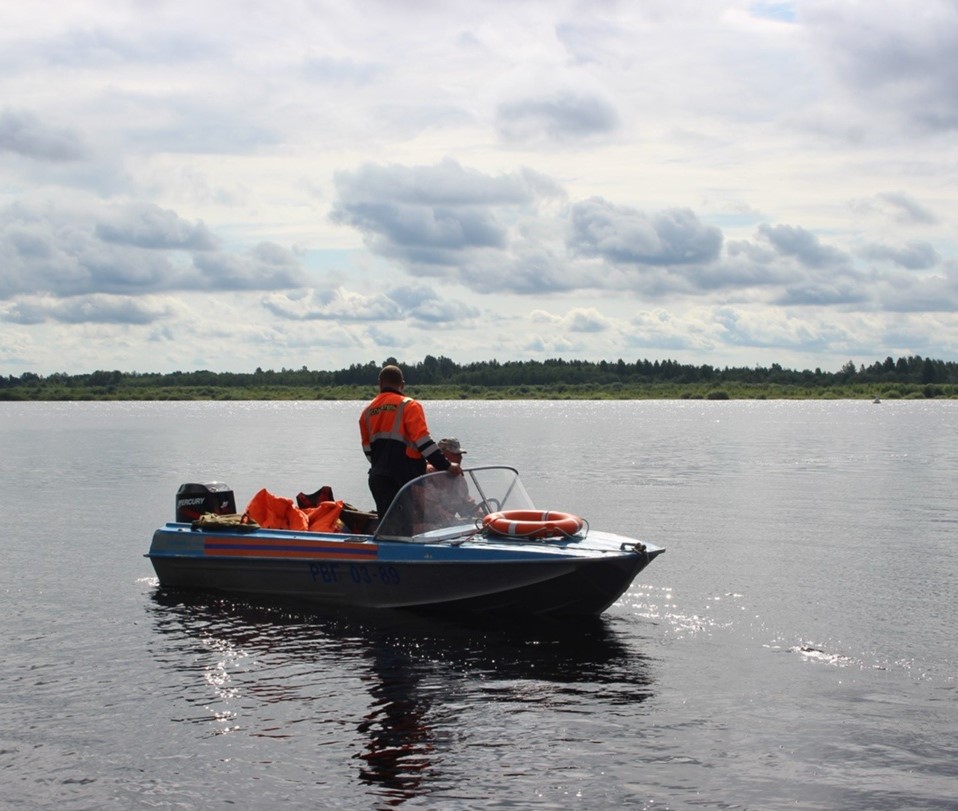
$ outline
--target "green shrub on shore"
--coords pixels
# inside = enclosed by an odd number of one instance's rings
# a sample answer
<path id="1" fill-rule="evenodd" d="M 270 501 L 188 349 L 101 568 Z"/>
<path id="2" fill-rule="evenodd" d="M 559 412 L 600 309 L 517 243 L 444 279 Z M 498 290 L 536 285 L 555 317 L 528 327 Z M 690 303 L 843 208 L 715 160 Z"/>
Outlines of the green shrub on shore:
<path id="1" fill-rule="evenodd" d="M 872 393 L 864 393 L 855 387 L 834 386 L 826 388 L 753 384 L 714 389 L 694 384 L 657 384 L 633 386 L 576 385 L 557 389 L 546 385 L 500 386 L 410 385 L 406 391 L 420 400 L 640 400 L 673 399 L 720 401 L 737 400 L 810 399 L 927 399 L 958 399 L 958 387 L 941 387 L 929 392 L 925 386 L 901 386 Z M 376 391 L 373 386 L 348 386 L 312 388 L 283 387 L 186 387 L 128 388 L 121 386 L 111 389 L 78 387 L 71 390 L 40 386 L 27 389 L 0 390 L 0 401 L 91 401 L 114 400 L 147 401 L 233 401 L 298 400 L 353 401 L 370 399 Z"/>

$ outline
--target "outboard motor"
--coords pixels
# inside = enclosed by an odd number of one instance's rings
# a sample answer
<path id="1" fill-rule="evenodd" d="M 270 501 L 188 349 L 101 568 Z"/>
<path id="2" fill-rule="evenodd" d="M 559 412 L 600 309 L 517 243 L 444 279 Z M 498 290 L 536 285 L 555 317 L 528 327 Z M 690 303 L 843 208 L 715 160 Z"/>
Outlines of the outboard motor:
<path id="1" fill-rule="evenodd" d="M 216 482 L 202 484 L 196 483 L 185 483 L 179 487 L 176 497 L 176 522 L 189 523 L 196 520 L 206 513 L 210 513 L 222 515 L 236 513 L 235 501 L 233 492 L 228 485 Z"/>

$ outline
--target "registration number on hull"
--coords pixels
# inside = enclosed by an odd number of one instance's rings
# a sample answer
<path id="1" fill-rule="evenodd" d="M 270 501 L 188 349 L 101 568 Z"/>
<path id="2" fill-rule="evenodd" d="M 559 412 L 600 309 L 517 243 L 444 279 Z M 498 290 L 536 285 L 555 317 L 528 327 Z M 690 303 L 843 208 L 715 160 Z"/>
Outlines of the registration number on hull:
<path id="1" fill-rule="evenodd" d="M 309 563 L 309 569 L 314 583 L 337 584 L 342 582 L 358 584 L 367 584 L 398 585 L 400 581 L 400 574 L 394 566 L 353 563 L 347 564 L 335 563 Z"/>

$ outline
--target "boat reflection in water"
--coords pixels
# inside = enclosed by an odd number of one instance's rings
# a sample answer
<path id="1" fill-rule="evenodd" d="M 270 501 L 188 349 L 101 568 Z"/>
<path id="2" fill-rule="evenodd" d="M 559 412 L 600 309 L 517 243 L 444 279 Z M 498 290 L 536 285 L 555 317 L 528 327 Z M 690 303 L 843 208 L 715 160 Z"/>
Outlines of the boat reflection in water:
<path id="1" fill-rule="evenodd" d="M 212 733 L 293 739 L 308 735 L 310 754 L 315 755 L 314 743 L 331 762 L 359 761 L 358 780 L 396 802 L 433 792 L 454 789 L 457 778 L 443 764 L 455 764 L 454 751 L 472 734 L 463 715 L 474 718 L 489 709 L 520 715 L 531 703 L 555 710 L 582 711 L 584 702 L 638 703 L 652 695 L 648 659 L 622 642 L 606 620 L 510 622 L 476 617 L 447 621 L 436 616 L 386 610 L 315 615 L 296 605 L 258 601 L 254 604 L 210 594 L 157 589 L 147 607 L 157 632 L 152 652 L 162 667 L 174 706 L 202 707 L 205 711 L 172 717 L 171 721 L 197 724 Z M 519 707 L 502 709 L 506 701 Z"/>

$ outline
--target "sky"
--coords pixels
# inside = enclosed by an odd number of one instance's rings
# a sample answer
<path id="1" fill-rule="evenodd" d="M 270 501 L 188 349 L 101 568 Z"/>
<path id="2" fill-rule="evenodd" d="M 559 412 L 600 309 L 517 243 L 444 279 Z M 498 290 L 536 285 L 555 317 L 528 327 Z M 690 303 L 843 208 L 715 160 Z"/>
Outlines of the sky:
<path id="1" fill-rule="evenodd" d="M 907 355 L 958 361 L 958 4 L 953 0 L 654 0 L 567 2 L 228 0 L 51 0 L 0 5 L 0 375 L 177 370 L 336 369 L 394 358 L 413 364 L 432 354 L 463 364 L 488 360 L 671 360 L 698 365 L 836 370 Z"/>

